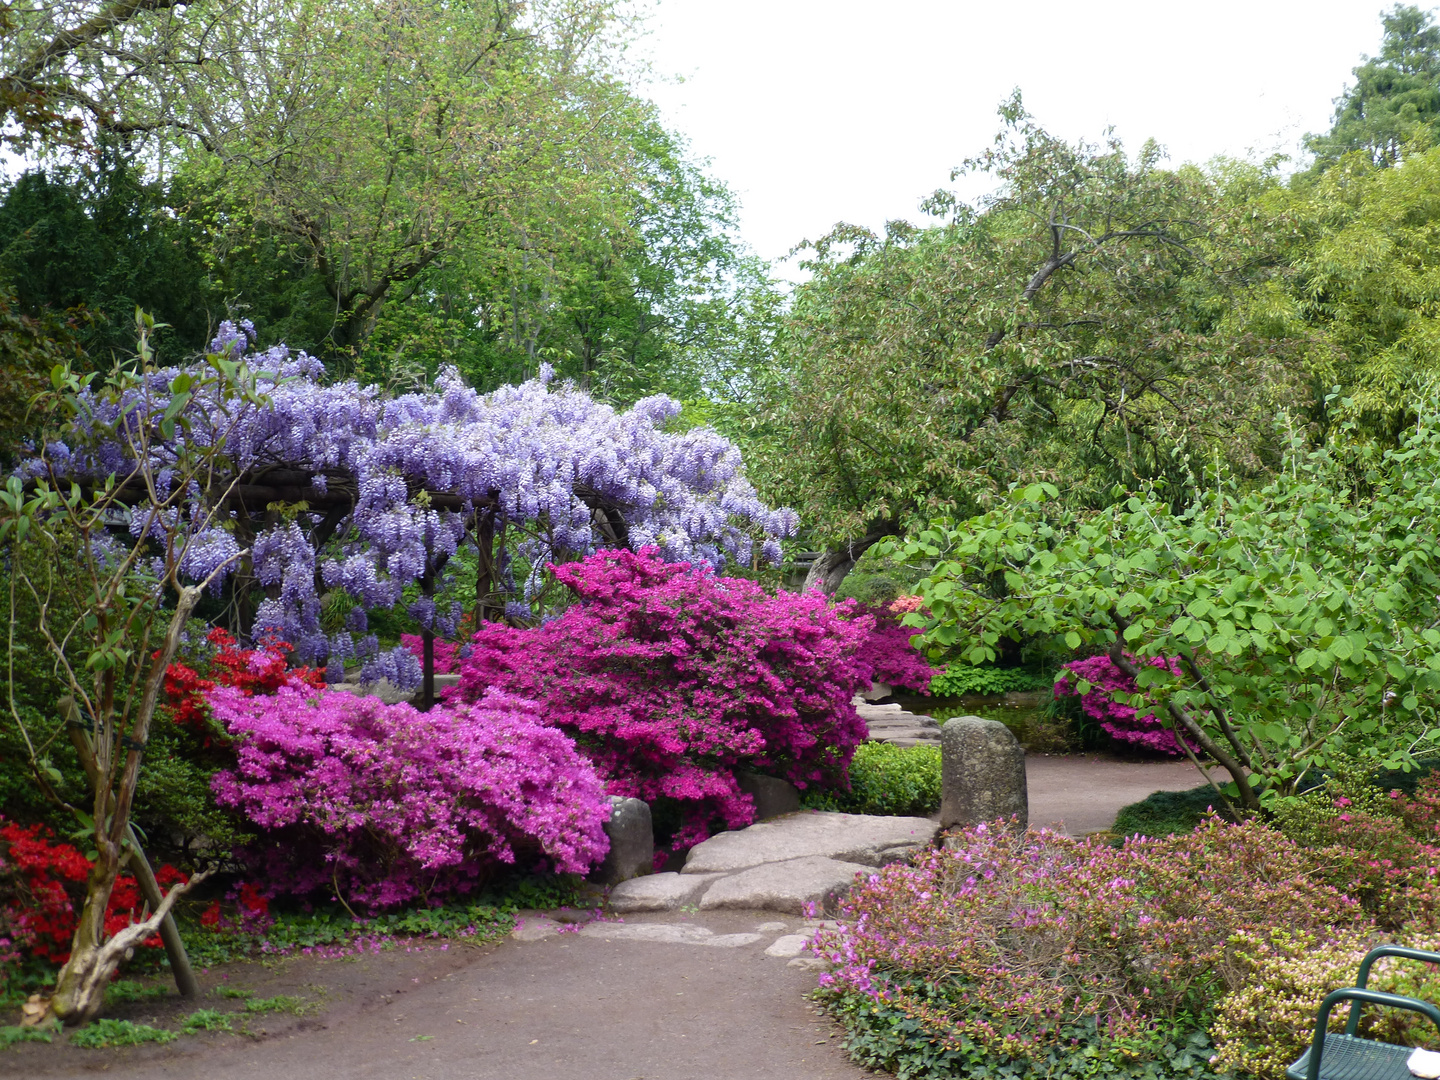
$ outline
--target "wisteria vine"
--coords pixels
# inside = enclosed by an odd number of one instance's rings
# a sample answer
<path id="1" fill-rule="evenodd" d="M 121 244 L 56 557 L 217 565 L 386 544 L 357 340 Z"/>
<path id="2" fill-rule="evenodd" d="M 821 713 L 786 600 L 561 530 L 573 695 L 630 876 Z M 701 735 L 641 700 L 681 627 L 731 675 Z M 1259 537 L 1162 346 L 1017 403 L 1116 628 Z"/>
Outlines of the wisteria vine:
<path id="1" fill-rule="evenodd" d="M 556 385 L 547 365 L 537 379 L 481 395 L 447 367 L 429 389 L 394 397 L 351 380 L 326 383 L 318 360 L 280 345 L 258 352 L 252 324 L 223 322 L 204 363 L 156 370 L 121 397 L 85 389 L 77 422 L 21 469 L 22 476 L 57 484 L 118 482 L 147 471 L 164 492 L 176 484 L 173 467 L 188 446 L 223 444 L 224 474 L 177 492 L 168 516 L 131 522 L 133 540 L 186 537 L 185 576 L 196 581 L 249 547 L 238 571 L 264 590 L 251 630 L 255 637 L 273 636 L 290 642 L 300 663 L 324 666 L 335 680 L 347 659 L 363 660 L 362 678 L 388 677 L 407 686 L 418 681 L 418 667 L 408 650 L 381 653 L 364 612 L 395 606 L 416 583 L 425 589 L 407 608 L 423 629 L 453 634 L 460 606 L 433 599 L 443 591 L 445 566 L 484 516 L 491 535 L 516 535 L 513 552 L 501 547 L 495 569 L 499 587 L 513 591 L 506 611 L 523 616 L 539 587 L 538 568 L 606 546 L 657 547 L 666 558 L 720 567 L 729 559 L 780 558 L 780 541 L 798 525 L 793 510 L 766 508 L 745 476 L 739 449 L 712 429 L 665 430 L 681 406 L 665 396 L 647 397 L 622 413 L 568 384 Z M 322 596 L 338 588 L 355 602 L 341 630 L 322 629 Z M 147 424 L 155 432 L 145 470 L 137 470 L 125 433 Z M 512 577 L 516 552 L 534 569 L 522 584 Z M 219 498 L 227 508 L 218 525 L 208 512 Z M 248 379 L 257 399 L 239 392 Z"/>

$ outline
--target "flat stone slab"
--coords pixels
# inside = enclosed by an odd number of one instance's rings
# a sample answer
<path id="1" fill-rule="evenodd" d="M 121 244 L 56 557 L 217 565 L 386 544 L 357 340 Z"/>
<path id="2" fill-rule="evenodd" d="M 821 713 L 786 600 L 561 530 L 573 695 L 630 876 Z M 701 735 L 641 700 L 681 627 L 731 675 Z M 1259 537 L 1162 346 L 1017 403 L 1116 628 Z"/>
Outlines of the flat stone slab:
<path id="1" fill-rule="evenodd" d="M 780 862 L 759 865 L 722 878 L 707 889 L 700 903 L 701 910 L 735 909 L 753 909 L 805 914 L 809 904 L 821 910 L 830 910 L 837 899 L 849 891 L 857 874 L 870 872 L 875 867 L 813 855 Z"/>
<path id="2" fill-rule="evenodd" d="M 940 824 L 927 818 L 862 815 L 812 811 L 793 814 L 735 831 L 718 834 L 691 848 L 681 875 L 733 873 L 764 864 L 779 863 L 812 856 L 874 868 L 898 861 L 935 842 Z"/>
<path id="3" fill-rule="evenodd" d="M 707 887 L 721 875 L 713 874 L 684 875 L 669 872 L 629 879 L 612 888 L 609 895 L 609 907 L 619 913 L 671 910 L 697 903 Z"/>
<path id="4" fill-rule="evenodd" d="M 780 936 L 768 947 L 764 950 L 766 955 L 781 958 L 789 958 L 796 957 L 807 948 L 810 940 L 808 935 L 800 934 Z"/>
<path id="5" fill-rule="evenodd" d="M 579 931 L 582 935 L 610 940 L 633 940 L 725 948 L 733 948 L 753 944 L 761 940 L 763 935 L 755 933 L 716 934 L 707 928 L 690 924 L 670 924 L 654 923 L 630 924 L 596 921 L 588 924 Z"/>

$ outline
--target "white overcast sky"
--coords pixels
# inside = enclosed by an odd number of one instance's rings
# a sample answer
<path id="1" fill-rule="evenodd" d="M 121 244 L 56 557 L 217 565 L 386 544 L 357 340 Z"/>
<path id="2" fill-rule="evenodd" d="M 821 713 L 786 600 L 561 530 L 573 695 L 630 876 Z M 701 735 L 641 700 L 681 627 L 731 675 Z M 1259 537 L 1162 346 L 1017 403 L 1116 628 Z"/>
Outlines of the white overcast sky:
<path id="1" fill-rule="evenodd" d="M 840 219 L 877 228 L 890 218 L 920 219 L 916 205 L 925 194 L 948 183 L 950 168 L 990 144 L 999 124 L 995 108 L 1017 85 L 1038 122 L 1059 135 L 1095 139 L 1111 124 L 1132 150 L 1152 136 L 1167 148 L 1173 161 L 1205 161 L 1214 156 L 1298 152 L 1300 135 L 1329 128 L 1335 99 L 1364 55 L 1378 53 L 1382 30 L 1379 0 L 1086 0 L 1017 2 L 962 0 L 658 0 L 643 47 L 657 75 L 682 79 L 649 87 L 664 115 L 743 201 L 742 234 L 759 255 L 776 260 L 804 238 L 815 239 Z"/>

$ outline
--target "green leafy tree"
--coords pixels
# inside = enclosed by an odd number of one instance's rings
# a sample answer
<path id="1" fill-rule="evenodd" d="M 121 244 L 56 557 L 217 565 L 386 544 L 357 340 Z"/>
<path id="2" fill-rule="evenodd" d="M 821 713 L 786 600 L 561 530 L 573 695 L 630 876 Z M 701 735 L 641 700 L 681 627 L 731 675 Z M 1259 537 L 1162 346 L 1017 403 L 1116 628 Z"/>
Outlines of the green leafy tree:
<path id="1" fill-rule="evenodd" d="M 1374 165 L 1395 165 L 1408 144 L 1418 139 L 1426 143 L 1434 139 L 1440 119 L 1440 27 L 1434 26 L 1432 14 L 1414 6 L 1397 4 L 1383 19 L 1384 33 L 1380 54 L 1352 70 L 1356 81 L 1337 99 L 1334 123 L 1328 134 L 1307 136 L 1306 145 L 1316 156 L 1315 168 L 1322 171 L 1348 153 L 1362 152 Z"/>
<path id="2" fill-rule="evenodd" d="M 1219 182 L 1193 169 L 1165 171 L 1153 142 L 1132 161 L 1118 142 L 1070 145 L 1042 131 L 1015 97 L 1000 110 L 1006 126 L 992 149 L 966 165 L 995 177 L 1000 191 L 977 212 L 940 193 L 929 205 L 952 214 L 948 224 L 922 229 L 893 224 L 884 238 L 844 225 L 816 245 L 809 282 L 799 288 L 781 342 L 792 377 L 769 422 L 773 436 L 754 467 L 774 497 L 797 507 L 824 550 L 806 582 L 833 592 L 858 557 L 877 540 L 943 515 L 966 517 L 987 505 L 1019 477 L 1051 480 L 1079 503 L 1103 501 L 1113 484 L 1161 477 L 1182 488 L 1195 458 L 1220 453 L 1254 475 L 1264 471 L 1269 412 L 1292 392 L 1297 374 L 1274 344 L 1231 324 L 1236 290 L 1256 275 L 1266 256 Z"/>
<path id="3" fill-rule="evenodd" d="M 171 330 L 155 346 L 164 359 L 173 363 L 200 350 L 225 312 L 205 258 L 202 232 L 174 213 L 161 186 L 143 179 L 136 168 L 108 151 L 82 167 L 27 171 L 9 185 L 0 204 L 0 280 L 12 291 L 16 305 L 30 317 L 70 312 L 77 344 L 94 361 L 107 366 L 116 357 L 129 355 L 133 344 L 133 313 L 137 306 L 151 312 Z"/>
<path id="4" fill-rule="evenodd" d="M 149 341 L 154 322 L 140 315 L 140 354 L 91 392 L 94 380 L 58 364 L 45 402 L 69 440 L 64 452 L 101 461 L 118 446 L 129 470 L 81 483 L 56 481 L 43 464 L 25 469 L 30 481 L 13 474 L 0 492 L 0 543 L 7 553 L 9 714 L 27 750 L 36 785 L 54 803 L 71 812 L 88 834 L 94 853 L 69 959 L 59 973 L 49 1008 L 66 1025 L 92 1020 L 103 1005 L 105 988 L 129 949 L 162 928 L 179 979 L 188 965 L 167 915 L 184 885 L 161 897 L 151 877 L 151 916 L 108 936 L 104 912 L 122 865 L 145 869 L 131 820 L 145 753 L 168 666 L 205 588 L 249 553 L 232 542 L 232 553 L 204 554 L 230 523 L 223 506 L 233 486 L 222 481 L 227 427 L 176 440 L 176 428 L 189 432 L 185 407 L 195 395 L 221 391 L 238 403 L 226 422 L 237 426 L 263 405 L 254 375 L 238 362 L 214 354 L 195 370 L 159 382 Z M 66 800 L 75 780 L 62 775 L 15 696 L 14 665 L 29 661 L 16 625 L 23 612 L 33 613 L 36 629 L 67 697 L 54 705 L 63 717 L 92 798 L 87 805 Z M 108 534 L 118 521 L 129 521 L 144 540 L 127 549 Z M 175 448 L 167 457 L 150 451 L 163 438 Z"/>
<path id="5" fill-rule="evenodd" d="M 939 524 L 892 548 L 932 569 L 918 589 L 933 617 L 907 616 L 937 646 L 960 648 L 972 664 L 993 660 L 1002 642 L 1059 636 L 1074 650 L 1104 651 L 1141 689 L 1128 704 L 1153 703 L 1176 733 L 1231 774 L 1226 796 L 1248 810 L 1293 793 L 1307 771 L 1358 758 L 1384 768 L 1404 767 L 1415 747 L 1440 735 L 1434 703 L 1440 672 L 1440 422 L 1432 401 L 1396 448 L 1381 450 L 1344 429 L 1315 452 L 1296 434 L 1280 471 L 1264 486 L 1216 482 L 1178 513 L 1164 493 L 1152 488 L 1096 513 L 1065 509 L 1054 486 L 1039 483 L 1017 490 L 1005 505 L 957 526 Z M 1145 660 L 1178 660 L 1178 673 Z"/>

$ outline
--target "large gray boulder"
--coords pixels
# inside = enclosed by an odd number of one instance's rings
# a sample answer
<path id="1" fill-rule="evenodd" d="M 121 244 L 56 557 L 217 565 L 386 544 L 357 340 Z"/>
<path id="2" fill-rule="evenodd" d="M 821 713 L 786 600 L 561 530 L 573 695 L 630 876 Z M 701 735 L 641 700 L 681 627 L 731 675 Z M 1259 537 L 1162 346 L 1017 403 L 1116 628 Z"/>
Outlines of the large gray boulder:
<path id="1" fill-rule="evenodd" d="M 736 774 L 737 783 L 741 791 L 752 796 L 756 812 L 755 821 L 762 821 L 799 810 L 801 806 L 799 791 L 794 785 L 782 779 L 761 774 L 741 771 Z"/>
<path id="2" fill-rule="evenodd" d="M 1024 828 L 1028 823 L 1028 796 L 1024 752 L 1013 734 L 1003 723 L 972 716 L 952 718 L 941 728 L 942 774 L 942 798 L 940 821 L 942 827 L 969 826 L 1002 818 L 1018 818 L 1018 826 Z"/>
<path id="3" fill-rule="evenodd" d="M 874 871 L 871 866 L 812 855 L 782 862 L 759 865 L 719 879 L 708 887 L 700 902 L 701 910 L 730 909 L 747 909 L 783 912 L 798 915 L 807 914 L 807 904 L 825 911 L 833 911 L 834 903 L 852 887 L 857 874 Z"/>
<path id="4" fill-rule="evenodd" d="M 603 828 L 610 840 L 610 848 L 603 862 L 590 874 L 591 880 L 601 884 L 614 885 L 653 872 L 654 842 L 651 814 L 648 804 L 639 799 L 610 796 L 611 816 Z"/>
<path id="5" fill-rule="evenodd" d="M 691 848 L 682 872 L 686 875 L 708 873 L 732 873 L 764 864 L 815 856 L 875 868 L 907 858 L 916 851 L 933 844 L 940 826 L 929 818 L 874 816 L 811 811 L 798 813 L 714 836 Z"/>

